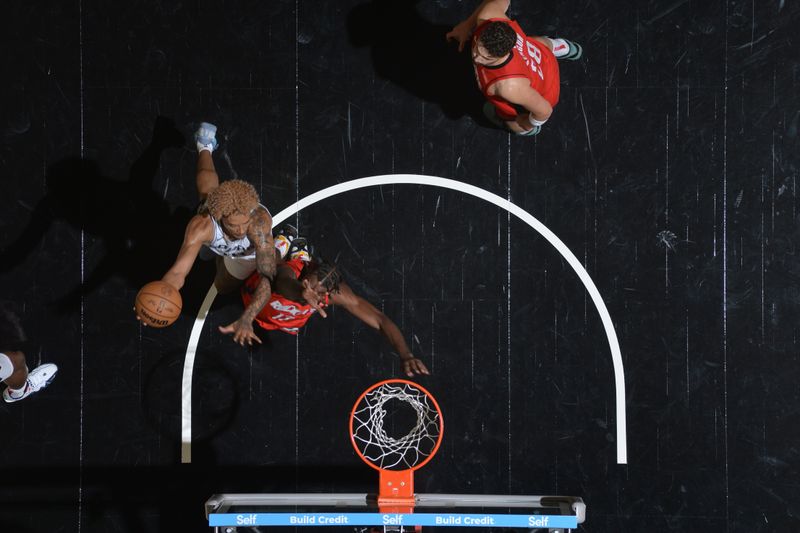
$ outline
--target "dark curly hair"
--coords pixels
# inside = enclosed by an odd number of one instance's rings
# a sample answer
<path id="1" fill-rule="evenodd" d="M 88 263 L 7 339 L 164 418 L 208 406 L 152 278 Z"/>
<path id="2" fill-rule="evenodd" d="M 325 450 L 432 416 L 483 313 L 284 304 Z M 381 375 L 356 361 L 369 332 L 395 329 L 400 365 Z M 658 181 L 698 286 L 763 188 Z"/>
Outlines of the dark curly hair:
<path id="1" fill-rule="evenodd" d="M 486 49 L 491 56 L 498 58 L 503 57 L 509 53 L 515 46 L 517 39 L 517 35 L 513 28 L 505 22 L 498 21 L 494 21 L 488 23 L 480 35 L 479 41 Z"/>

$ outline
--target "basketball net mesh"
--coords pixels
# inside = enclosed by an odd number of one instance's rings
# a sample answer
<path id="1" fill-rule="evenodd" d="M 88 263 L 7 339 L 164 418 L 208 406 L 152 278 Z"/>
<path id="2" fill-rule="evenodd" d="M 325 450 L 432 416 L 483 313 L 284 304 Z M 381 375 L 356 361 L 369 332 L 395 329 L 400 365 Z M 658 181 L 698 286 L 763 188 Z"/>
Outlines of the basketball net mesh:
<path id="1" fill-rule="evenodd" d="M 435 452 L 441 426 L 439 413 L 427 395 L 422 391 L 407 383 L 386 383 L 367 393 L 360 403 L 364 404 L 354 411 L 352 432 L 353 438 L 364 457 L 377 467 L 388 470 L 401 470 L 412 469 Z M 386 403 L 393 400 L 407 404 L 416 415 L 416 421 L 411 423 L 412 429 L 403 437 L 395 438 L 387 434 L 384 425 L 389 413 Z"/>

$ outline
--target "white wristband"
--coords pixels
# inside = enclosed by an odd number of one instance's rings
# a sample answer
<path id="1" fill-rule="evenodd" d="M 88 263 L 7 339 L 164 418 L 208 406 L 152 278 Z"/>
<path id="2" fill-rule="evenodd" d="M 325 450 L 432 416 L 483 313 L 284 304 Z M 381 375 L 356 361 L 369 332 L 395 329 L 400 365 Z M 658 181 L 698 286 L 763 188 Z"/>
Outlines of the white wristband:
<path id="1" fill-rule="evenodd" d="M 529 114 L 529 119 L 531 123 L 534 127 L 536 126 L 540 126 L 544 125 L 547 121 L 547 119 L 543 120 L 539 120 L 535 119 L 532 113 Z"/>

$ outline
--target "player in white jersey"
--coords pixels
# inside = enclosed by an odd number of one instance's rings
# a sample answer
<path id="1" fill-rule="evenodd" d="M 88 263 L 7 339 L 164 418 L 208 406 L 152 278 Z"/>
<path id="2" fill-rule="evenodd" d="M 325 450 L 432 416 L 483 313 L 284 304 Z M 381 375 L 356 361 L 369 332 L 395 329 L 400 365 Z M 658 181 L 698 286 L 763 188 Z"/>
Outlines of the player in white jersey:
<path id="1" fill-rule="evenodd" d="M 0 381 L 4 382 L 7 386 L 2 394 L 5 402 L 10 403 L 17 402 L 46 387 L 54 378 L 58 369 L 55 364 L 48 363 L 40 365 L 29 372 L 23 350 L 23 345 L 26 341 L 25 336 L 16 315 L 5 309 L 0 308 Z"/>
<path id="2" fill-rule="evenodd" d="M 217 255 L 217 273 L 214 283 L 219 293 L 228 293 L 237 289 L 256 269 L 261 277 L 252 301 L 238 320 L 228 326 L 220 327 L 220 332 L 233 334 L 233 340 L 242 345 L 258 341 L 252 326 L 253 319 L 270 297 L 271 292 L 270 282 L 274 279 L 276 270 L 276 254 L 272 234 L 272 219 L 268 210 L 260 204 L 258 195 L 254 187 L 245 181 L 235 179 L 226 181 L 221 184 L 214 166 L 212 155 L 218 144 L 216 137 L 216 126 L 202 122 L 195 135 L 198 153 L 198 161 L 196 181 L 200 202 L 198 213 L 188 223 L 183 243 L 174 264 L 164 276 L 162 280 L 180 289 L 203 247 Z"/>

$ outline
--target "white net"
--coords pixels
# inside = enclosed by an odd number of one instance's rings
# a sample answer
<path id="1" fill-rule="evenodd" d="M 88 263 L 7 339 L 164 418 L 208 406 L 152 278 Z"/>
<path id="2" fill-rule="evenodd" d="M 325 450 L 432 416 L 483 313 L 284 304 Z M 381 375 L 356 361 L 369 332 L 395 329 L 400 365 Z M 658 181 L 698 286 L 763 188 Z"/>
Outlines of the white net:
<path id="1" fill-rule="evenodd" d="M 385 383 L 368 392 L 357 406 L 353 413 L 352 432 L 354 441 L 364 457 L 377 467 L 388 470 L 404 470 L 411 469 L 425 461 L 435 451 L 442 427 L 440 414 L 431 398 L 423 391 L 404 381 Z M 411 428 L 404 434 L 398 436 L 405 428 Z"/>

